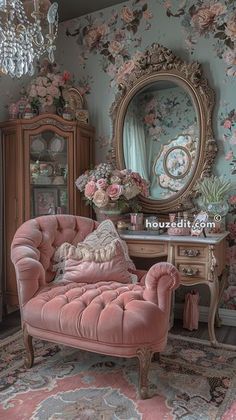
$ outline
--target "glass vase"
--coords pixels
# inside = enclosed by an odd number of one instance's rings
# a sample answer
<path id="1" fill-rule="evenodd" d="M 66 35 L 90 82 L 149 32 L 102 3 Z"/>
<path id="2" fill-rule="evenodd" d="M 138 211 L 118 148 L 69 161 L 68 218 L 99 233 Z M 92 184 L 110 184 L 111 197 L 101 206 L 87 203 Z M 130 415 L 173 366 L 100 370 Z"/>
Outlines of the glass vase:
<path id="1" fill-rule="evenodd" d="M 226 229 L 226 224 L 225 217 L 227 214 L 229 210 L 229 206 L 227 202 L 225 201 L 221 201 L 217 202 L 212 202 L 208 203 L 206 207 L 206 211 L 208 212 L 209 218 L 209 222 L 211 222 L 215 225 L 207 228 L 207 233 L 214 234 L 218 234 L 224 232 Z"/>
<path id="2" fill-rule="evenodd" d="M 118 203 L 109 203 L 107 206 L 99 208 L 95 206 L 94 205 L 94 210 L 96 214 L 96 220 L 99 222 L 101 222 L 108 219 L 112 221 L 115 225 L 120 219 L 121 211 L 117 204 Z"/>

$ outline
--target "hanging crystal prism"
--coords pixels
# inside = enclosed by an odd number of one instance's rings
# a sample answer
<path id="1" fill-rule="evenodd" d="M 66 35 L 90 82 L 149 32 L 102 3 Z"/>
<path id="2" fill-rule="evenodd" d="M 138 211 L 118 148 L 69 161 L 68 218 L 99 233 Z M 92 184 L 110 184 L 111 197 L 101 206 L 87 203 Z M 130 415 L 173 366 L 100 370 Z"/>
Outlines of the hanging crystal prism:
<path id="1" fill-rule="evenodd" d="M 43 54 L 48 53 L 49 61 L 54 61 L 54 51 L 56 48 L 54 44 L 57 35 L 58 27 L 58 4 L 54 3 L 50 6 L 47 15 L 47 20 L 49 25 L 48 34 L 43 34 L 41 23 L 42 16 L 40 12 L 39 0 L 34 0 L 34 11 L 31 15 L 31 20 L 27 17 L 22 0 L 0 0 L 0 67 L 5 74 L 9 74 L 12 77 L 20 77 L 26 74 L 34 75 L 34 61 L 40 58 Z"/>

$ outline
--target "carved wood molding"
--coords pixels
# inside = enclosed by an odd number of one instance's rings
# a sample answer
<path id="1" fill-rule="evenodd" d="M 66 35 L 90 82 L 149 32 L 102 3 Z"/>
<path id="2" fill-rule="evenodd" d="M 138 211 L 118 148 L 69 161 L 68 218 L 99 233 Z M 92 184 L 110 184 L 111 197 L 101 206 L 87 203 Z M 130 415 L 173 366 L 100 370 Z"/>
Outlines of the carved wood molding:
<path id="1" fill-rule="evenodd" d="M 74 129 L 74 127 L 70 125 L 66 125 L 66 123 L 64 123 L 52 118 L 41 118 L 43 119 L 38 119 L 38 121 L 37 121 L 23 125 L 23 129 L 36 129 L 42 126 L 43 125 L 51 125 L 57 127 L 62 130 L 65 131 L 73 131 Z"/>
<path id="2" fill-rule="evenodd" d="M 161 80 L 171 80 L 183 87 L 188 92 L 194 103 L 200 126 L 200 139 L 199 154 L 196 169 L 186 187 L 169 199 L 155 200 L 142 197 L 140 199 L 144 212 L 167 212 L 192 207 L 192 200 L 196 195 L 196 182 L 202 177 L 211 175 L 212 167 L 217 151 L 217 145 L 213 135 L 212 124 L 212 113 L 215 102 L 215 92 L 209 87 L 207 79 L 203 77 L 201 64 L 197 62 L 188 63 L 176 55 L 169 49 L 155 42 L 151 47 L 142 54 L 134 61 L 133 68 L 130 74 L 124 74 L 123 79 L 119 81 L 118 88 L 119 88 L 114 101 L 110 109 L 110 115 L 112 119 L 113 131 L 113 146 L 115 150 L 114 158 L 118 167 L 123 169 L 125 166 L 123 152 L 123 124 L 128 105 L 137 92 L 149 84 Z"/>

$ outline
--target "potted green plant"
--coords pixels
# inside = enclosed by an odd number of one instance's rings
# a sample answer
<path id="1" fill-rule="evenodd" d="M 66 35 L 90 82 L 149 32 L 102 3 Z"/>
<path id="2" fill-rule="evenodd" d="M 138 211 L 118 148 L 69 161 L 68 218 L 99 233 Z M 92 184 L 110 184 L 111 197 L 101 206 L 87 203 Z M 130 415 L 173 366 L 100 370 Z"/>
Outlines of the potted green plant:
<path id="1" fill-rule="evenodd" d="M 197 186 L 197 190 L 201 195 L 202 202 L 204 209 L 211 215 L 216 215 L 225 216 L 229 210 L 229 206 L 227 200 L 227 196 L 232 186 L 230 181 L 221 176 L 220 177 L 211 175 L 211 177 L 205 177 L 198 182 Z"/>

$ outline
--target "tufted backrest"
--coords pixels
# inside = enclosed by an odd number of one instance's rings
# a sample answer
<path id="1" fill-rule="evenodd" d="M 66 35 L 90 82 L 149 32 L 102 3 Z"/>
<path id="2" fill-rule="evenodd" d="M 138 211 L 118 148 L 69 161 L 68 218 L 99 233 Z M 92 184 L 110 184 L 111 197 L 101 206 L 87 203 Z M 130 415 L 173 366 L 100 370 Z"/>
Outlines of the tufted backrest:
<path id="1" fill-rule="evenodd" d="M 65 242 L 76 244 L 84 240 L 86 236 L 94 230 L 98 225 L 98 223 L 91 219 L 83 217 L 71 215 L 47 215 L 28 220 L 20 226 L 13 239 L 12 246 L 12 259 L 15 265 L 20 259 L 31 258 L 38 260 L 42 265 L 45 271 L 45 282 L 50 282 L 56 274 L 52 270 L 54 250 Z"/>

